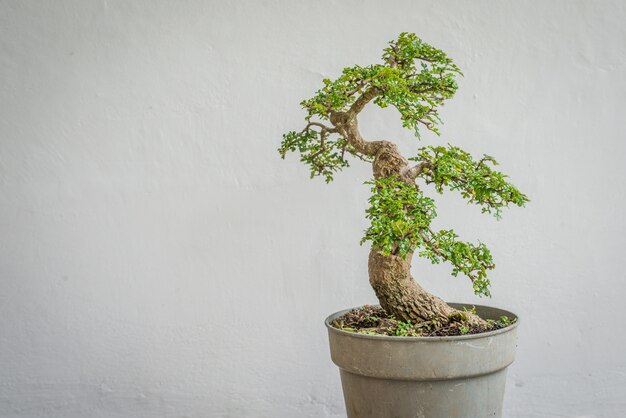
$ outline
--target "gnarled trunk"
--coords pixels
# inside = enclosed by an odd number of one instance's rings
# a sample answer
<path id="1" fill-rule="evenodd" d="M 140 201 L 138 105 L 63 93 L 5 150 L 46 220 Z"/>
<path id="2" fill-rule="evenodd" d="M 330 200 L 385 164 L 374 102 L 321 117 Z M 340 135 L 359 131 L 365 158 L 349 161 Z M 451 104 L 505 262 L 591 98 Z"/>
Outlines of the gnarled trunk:
<path id="1" fill-rule="evenodd" d="M 394 315 L 399 319 L 412 322 L 435 321 L 447 323 L 450 317 L 455 311 L 442 300 L 426 291 L 412 278 L 410 270 L 411 266 L 410 262 L 412 254 L 407 254 L 405 259 L 396 255 L 384 256 L 375 249 L 372 249 L 369 255 L 368 269 L 370 282 L 382 307 L 390 314 Z"/>
<path id="2" fill-rule="evenodd" d="M 381 305 L 387 313 L 392 314 L 399 319 L 416 323 L 427 321 L 435 321 L 442 325 L 448 323 L 459 311 L 451 307 L 441 299 L 422 288 L 413 278 L 410 271 L 412 253 L 407 254 L 405 259 L 396 255 L 385 256 L 373 248 L 369 255 L 368 269 L 370 283 Z M 464 311 L 462 315 L 466 316 L 470 323 L 486 325 L 485 321 L 475 315 Z"/>

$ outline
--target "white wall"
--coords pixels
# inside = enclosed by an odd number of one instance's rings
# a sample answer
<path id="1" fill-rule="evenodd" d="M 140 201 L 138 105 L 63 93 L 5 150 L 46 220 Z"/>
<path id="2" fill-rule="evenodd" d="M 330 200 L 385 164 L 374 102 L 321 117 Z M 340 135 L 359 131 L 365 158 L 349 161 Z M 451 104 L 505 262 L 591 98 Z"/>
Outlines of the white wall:
<path id="1" fill-rule="evenodd" d="M 425 286 L 448 300 L 493 304 L 521 314 L 519 357 L 510 370 L 505 405 L 506 417 L 618 417 L 626 415 L 626 372 L 624 316 L 626 225 L 626 139 L 626 10 L 623 1 L 476 1 L 472 2 L 280 1 L 238 2 L 196 1 L 77 1 L 2 1 L 0 8 L 0 418 L 197 417 L 340 417 L 344 412 L 337 369 L 330 362 L 322 319 L 334 310 L 375 301 L 366 276 L 367 248 L 357 245 L 365 224 L 368 166 L 357 163 L 330 185 L 310 179 L 295 157 L 282 162 L 275 151 L 283 132 L 303 126 L 299 101 L 317 89 L 323 76 L 336 76 L 345 65 L 376 63 L 383 47 L 401 31 L 413 31 L 450 54 L 465 72 L 457 97 L 444 108 L 443 138 L 427 137 L 422 143 L 451 143 L 496 156 L 517 185 L 533 199 L 525 210 L 510 210 L 499 223 L 452 195 L 440 199 L 440 225 L 455 227 L 465 239 L 481 239 L 492 247 L 498 266 L 492 276 L 494 297 L 489 301 L 474 297 L 467 279 L 449 277 L 449 268 L 417 261 L 414 273 Z M 395 139 L 408 154 L 419 145 L 392 110 L 367 109 L 361 123 L 367 137 Z"/>

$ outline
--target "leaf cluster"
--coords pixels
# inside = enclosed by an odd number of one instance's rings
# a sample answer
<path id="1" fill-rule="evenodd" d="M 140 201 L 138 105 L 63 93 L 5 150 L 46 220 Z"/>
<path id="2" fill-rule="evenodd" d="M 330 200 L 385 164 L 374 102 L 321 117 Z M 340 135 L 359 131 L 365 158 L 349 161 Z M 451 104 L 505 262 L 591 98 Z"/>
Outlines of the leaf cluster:
<path id="1" fill-rule="evenodd" d="M 413 185 L 407 184 L 395 176 L 385 178 L 381 178 L 365 183 L 372 186 L 371 190 L 372 194 L 369 199 L 370 206 L 366 211 L 366 216 L 371 222 L 361 242 L 370 241 L 383 255 L 397 254 L 404 257 L 418 246 L 423 244 L 422 234 L 429 228 L 431 222 L 436 216 L 436 208 L 433 199 L 427 197 Z"/>
<path id="2" fill-rule="evenodd" d="M 529 199 L 507 180 L 507 176 L 499 171 L 493 170 L 491 166 L 497 165 L 497 161 L 493 157 L 486 155 L 476 162 L 469 153 L 457 147 L 449 145 L 447 147 L 439 146 L 420 147 L 418 156 L 410 159 L 428 163 L 418 177 L 424 178 L 426 182 L 434 184 L 436 189 L 439 193 L 443 192 L 444 187 L 450 190 L 456 190 L 471 203 L 481 206 L 483 213 L 492 213 L 498 220 L 501 216 L 501 209 L 512 203 L 518 206 L 523 206 Z"/>
<path id="3" fill-rule="evenodd" d="M 419 136 L 419 124 L 439 134 L 436 124 L 440 123 L 436 108 L 443 104 L 444 100 L 452 97 L 457 89 L 456 75 L 461 74 L 460 70 L 444 52 L 424 42 L 414 34 L 402 33 L 397 40 L 391 41 L 383 54 L 383 63 L 364 67 L 357 65 L 344 69 L 341 75 L 336 80 L 323 79 L 324 86 L 311 98 L 300 103 L 308 111 L 307 120 L 315 116 L 327 120 L 332 112 L 347 111 L 359 96 L 366 91 L 374 92 L 376 96 L 374 103 L 383 108 L 392 105 L 400 112 L 403 126 L 412 130 Z"/>
<path id="4" fill-rule="evenodd" d="M 349 145 L 347 141 L 341 137 L 332 140 L 324 136 L 324 134 L 313 129 L 307 129 L 301 132 L 292 131 L 283 135 L 283 140 L 278 150 L 281 158 L 285 158 L 287 152 L 293 152 L 298 151 L 300 154 L 300 161 L 310 166 L 310 177 L 321 176 L 325 178 L 326 183 L 332 182 L 334 173 L 348 167 L 349 163 L 344 157 Z"/>
<path id="5" fill-rule="evenodd" d="M 458 240 L 458 235 L 452 230 L 442 230 L 435 232 L 429 230 L 425 233 L 423 238 L 426 244 L 417 255 L 428 259 L 434 264 L 438 264 L 444 261 L 448 261 L 453 267 L 451 274 L 456 277 L 460 272 L 469 277 L 472 282 L 474 293 L 480 296 L 490 296 L 489 286 L 490 282 L 487 276 L 487 271 L 495 268 L 492 256 L 488 248 L 482 243 L 475 244 Z"/>
<path id="6" fill-rule="evenodd" d="M 292 131 L 284 135 L 279 151 L 282 158 L 289 152 L 299 151 L 302 162 L 310 166 L 311 177 L 322 176 L 327 183 L 333 180 L 334 174 L 350 165 L 345 157 L 347 153 L 369 162 L 369 157 L 355 151 L 345 138 L 338 136 L 335 129 L 313 129 L 311 124 L 318 127 L 325 126 L 318 122 L 312 122 L 313 117 L 320 120 L 328 120 L 333 112 L 347 112 L 358 98 L 371 93 L 374 103 L 381 107 L 394 106 L 400 113 L 403 126 L 413 130 L 418 137 L 420 125 L 438 134 L 437 124 L 441 122 L 437 113 L 437 108 L 445 100 L 452 97 L 457 88 L 455 76 L 460 73 L 459 69 L 445 53 L 424 42 L 414 34 L 402 33 L 397 40 L 391 41 L 383 54 L 383 63 L 363 67 L 358 65 L 344 69 L 341 75 L 335 80 L 323 79 L 324 85 L 312 98 L 302 101 L 301 105 L 307 110 L 307 128 L 300 132 Z"/>
<path id="7" fill-rule="evenodd" d="M 431 231 L 430 224 L 436 216 L 436 209 L 433 199 L 427 197 L 414 185 L 408 184 L 394 176 L 386 178 L 381 178 L 365 183 L 372 185 L 372 194 L 369 200 L 370 205 L 365 214 L 370 223 L 361 242 L 371 241 L 371 246 L 385 255 L 398 255 L 402 257 L 417 250 L 419 255 L 428 259 L 435 264 L 446 261 L 453 266 L 452 274 L 456 276 L 461 272 L 471 279 L 475 294 L 489 296 L 489 282 L 486 271 L 495 268 L 491 254 L 483 243 L 474 244 L 458 240 L 458 235 L 452 230 Z"/>
<path id="8" fill-rule="evenodd" d="M 300 156 L 300 161 L 310 166 L 310 178 L 318 176 L 324 177 L 326 184 L 334 179 L 334 174 L 349 166 L 349 162 L 346 157 L 348 154 L 365 161 L 370 161 L 370 159 L 356 152 L 353 146 L 343 137 L 329 133 L 327 129 L 315 130 L 311 126 L 307 126 L 302 132 L 291 131 L 283 135 L 283 139 L 278 151 L 283 160 L 288 152 L 299 152 Z"/>

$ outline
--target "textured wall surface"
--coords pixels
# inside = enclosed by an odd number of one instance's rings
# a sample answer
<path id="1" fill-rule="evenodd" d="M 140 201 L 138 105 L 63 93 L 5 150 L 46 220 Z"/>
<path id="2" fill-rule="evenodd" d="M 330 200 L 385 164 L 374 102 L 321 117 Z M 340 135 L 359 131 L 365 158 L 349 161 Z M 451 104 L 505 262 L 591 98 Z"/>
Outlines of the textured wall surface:
<path id="1" fill-rule="evenodd" d="M 364 223 L 369 167 L 358 162 L 329 185 L 311 179 L 294 156 L 282 162 L 275 153 L 282 132 L 300 127 L 304 119 L 298 103 L 346 65 L 377 63 L 383 47 L 401 31 L 413 31 L 451 55 L 465 72 L 458 95 L 443 108 L 442 139 L 426 135 L 421 144 L 450 143 L 496 156 L 511 179 L 533 199 L 525 210 L 512 209 L 498 223 L 452 194 L 439 199 L 439 226 L 453 226 L 466 240 L 480 239 L 491 247 L 498 266 L 492 276 L 494 297 L 487 301 L 474 297 L 467 279 L 449 277 L 450 268 L 416 261 L 413 272 L 425 287 L 449 300 L 491 304 L 518 312 L 522 318 L 518 360 L 510 369 L 505 403 L 506 417 L 620 417 L 626 415 L 626 336 L 623 325 L 626 182 L 626 9 L 623 1 L 403 1 L 399 2 L 353 1 L 63 1 L 0 1 L 0 418 L 201 417 L 341 417 L 344 412 L 337 369 L 330 362 L 322 319 L 335 310 L 375 301 L 366 276 L 367 248 L 358 246 Z M 366 137 L 394 139 L 408 155 L 419 145 L 392 109 L 367 108 L 360 120 Z"/>

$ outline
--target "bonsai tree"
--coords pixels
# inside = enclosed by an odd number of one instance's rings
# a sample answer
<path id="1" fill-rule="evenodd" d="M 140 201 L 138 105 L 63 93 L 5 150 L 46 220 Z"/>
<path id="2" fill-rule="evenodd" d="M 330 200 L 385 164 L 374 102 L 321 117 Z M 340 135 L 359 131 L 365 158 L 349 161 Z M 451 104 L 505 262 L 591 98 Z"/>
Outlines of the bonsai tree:
<path id="1" fill-rule="evenodd" d="M 419 139 L 421 130 L 426 129 L 438 135 L 440 120 L 438 110 L 457 90 L 456 76 L 462 72 L 445 53 L 424 42 L 414 34 L 403 33 L 384 50 L 381 64 L 345 68 L 336 80 L 324 79 L 322 88 L 311 98 L 300 102 L 307 113 L 303 130 L 285 133 L 279 151 L 282 158 L 289 152 L 299 152 L 301 161 L 309 166 L 311 177 L 322 176 L 328 184 L 336 173 L 349 166 L 349 156 L 372 164 L 371 195 L 366 215 L 371 222 L 362 240 L 371 243 L 368 267 L 369 279 L 382 308 L 401 321 L 428 322 L 444 325 L 459 318 L 471 324 L 486 325 L 485 321 L 470 312 L 458 311 L 427 291 L 414 280 L 411 274 L 411 260 L 415 253 L 435 263 L 447 262 L 452 265 L 452 276 L 463 274 L 469 278 L 477 295 L 490 296 L 487 272 L 496 266 L 486 245 L 461 241 L 453 229 L 435 231 L 430 226 L 436 215 L 435 201 L 423 192 L 430 187 L 440 194 L 445 190 L 455 191 L 470 202 L 479 205 L 484 213 L 500 217 L 501 209 L 511 204 L 523 206 L 529 199 L 507 180 L 507 176 L 493 169 L 498 162 L 488 154 L 476 159 L 455 145 L 419 147 L 415 156 L 406 159 L 392 141 L 364 139 L 359 130 L 358 115 L 369 103 L 382 107 L 393 106 L 398 110 L 403 126 L 412 130 Z"/>

